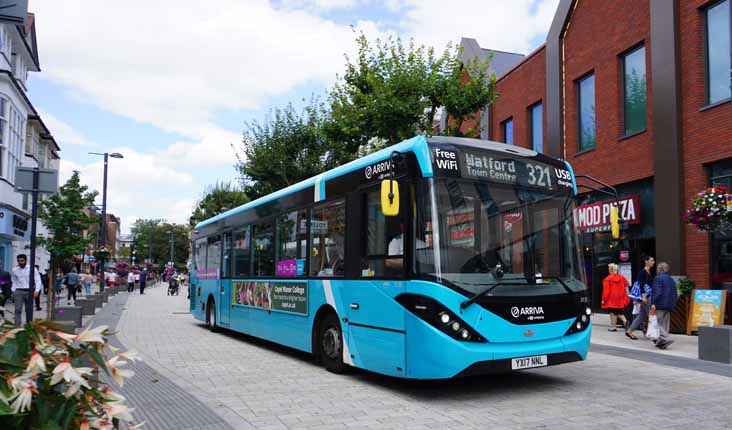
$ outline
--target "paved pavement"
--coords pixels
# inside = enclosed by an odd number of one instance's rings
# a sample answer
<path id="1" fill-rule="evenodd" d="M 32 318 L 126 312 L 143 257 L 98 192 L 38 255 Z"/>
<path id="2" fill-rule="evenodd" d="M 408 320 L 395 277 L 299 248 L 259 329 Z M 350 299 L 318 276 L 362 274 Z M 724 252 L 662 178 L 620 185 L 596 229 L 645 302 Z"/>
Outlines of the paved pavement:
<path id="1" fill-rule="evenodd" d="M 732 378 L 722 377 L 706 368 L 690 371 L 681 357 L 609 345 L 594 344 L 588 360 L 584 362 L 499 376 L 428 382 L 400 380 L 360 371 L 347 375 L 334 375 L 313 364 L 307 354 L 235 333 L 210 333 L 188 313 L 186 296 L 166 297 L 164 288 L 156 288 L 144 296 L 130 295 L 118 325 L 119 339 L 127 348 L 134 348 L 141 352 L 147 365 L 180 388 L 188 391 L 235 429 L 481 429 L 493 427 L 515 429 L 585 429 L 590 426 L 606 429 L 643 427 L 685 429 L 732 428 Z"/>

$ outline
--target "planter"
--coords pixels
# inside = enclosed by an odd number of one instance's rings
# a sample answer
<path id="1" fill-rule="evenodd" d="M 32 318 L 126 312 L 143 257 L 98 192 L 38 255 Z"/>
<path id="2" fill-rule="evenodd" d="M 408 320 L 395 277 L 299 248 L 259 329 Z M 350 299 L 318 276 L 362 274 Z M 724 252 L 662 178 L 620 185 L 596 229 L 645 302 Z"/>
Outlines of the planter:
<path id="1" fill-rule="evenodd" d="M 670 329 L 671 333 L 682 334 L 686 334 L 687 321 L 689 316 L 690 299 L 689 295 L 679 296 L 673 312 L 672 311 Z"/>

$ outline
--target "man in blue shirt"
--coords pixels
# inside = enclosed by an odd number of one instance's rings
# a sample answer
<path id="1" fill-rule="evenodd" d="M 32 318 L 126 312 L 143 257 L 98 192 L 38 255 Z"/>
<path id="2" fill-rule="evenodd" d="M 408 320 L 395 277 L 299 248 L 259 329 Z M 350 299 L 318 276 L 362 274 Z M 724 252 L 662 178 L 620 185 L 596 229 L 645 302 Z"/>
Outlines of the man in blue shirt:
<path id="1" fill-rule="evenodd" d="M 653 283 L 651 295 L 651 311 L 655 310 L 656 315 L 659 327 L 660 335 L 656 343 L 656 347 L 660 349 L 665 349 L 674 342 L 669 337 L 669 331 L 671 316 L 676 304 L 677 298 L 677 290 L 675 280 L 668 274 L 669 266 L 666 262 L 660 262 L 657 267 L 658 274 Z"/>

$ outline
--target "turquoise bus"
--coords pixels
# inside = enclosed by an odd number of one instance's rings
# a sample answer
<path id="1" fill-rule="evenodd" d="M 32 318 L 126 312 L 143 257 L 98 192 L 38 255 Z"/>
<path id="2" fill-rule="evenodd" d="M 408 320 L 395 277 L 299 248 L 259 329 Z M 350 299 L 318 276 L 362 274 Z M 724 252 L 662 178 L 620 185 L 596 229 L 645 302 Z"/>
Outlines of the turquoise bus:
<path id="1" fill-rule="evenodd" d="M 330 371 L 338 373 L 354 367 L 402 378 L 433 379 L 551 366 L 586 359 L 591 331 L 589 299 L 573 212 L 578 187 L 570 164 L 521 147 L 476 139 L 417 136 L 198 223 L 192 235 L 193 265 L 191 280 L 190 309 L 195 318 L 205 322 L 211 330 L 229 329 L 310 353 Z"/>

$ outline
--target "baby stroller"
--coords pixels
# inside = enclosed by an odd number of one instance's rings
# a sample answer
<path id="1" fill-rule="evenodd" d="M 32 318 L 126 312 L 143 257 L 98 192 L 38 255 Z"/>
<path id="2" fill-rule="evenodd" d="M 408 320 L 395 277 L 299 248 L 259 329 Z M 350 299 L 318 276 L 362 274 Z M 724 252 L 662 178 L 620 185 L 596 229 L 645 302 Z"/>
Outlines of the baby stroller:
<path id="1" fill-rule="evenodd" d="M 171 276 L 169 280 L 169 287 L 168 285 L 167 295 L 178 295 L 179 293 L 179 283 L 177 277 L 173 276 Z"/>

